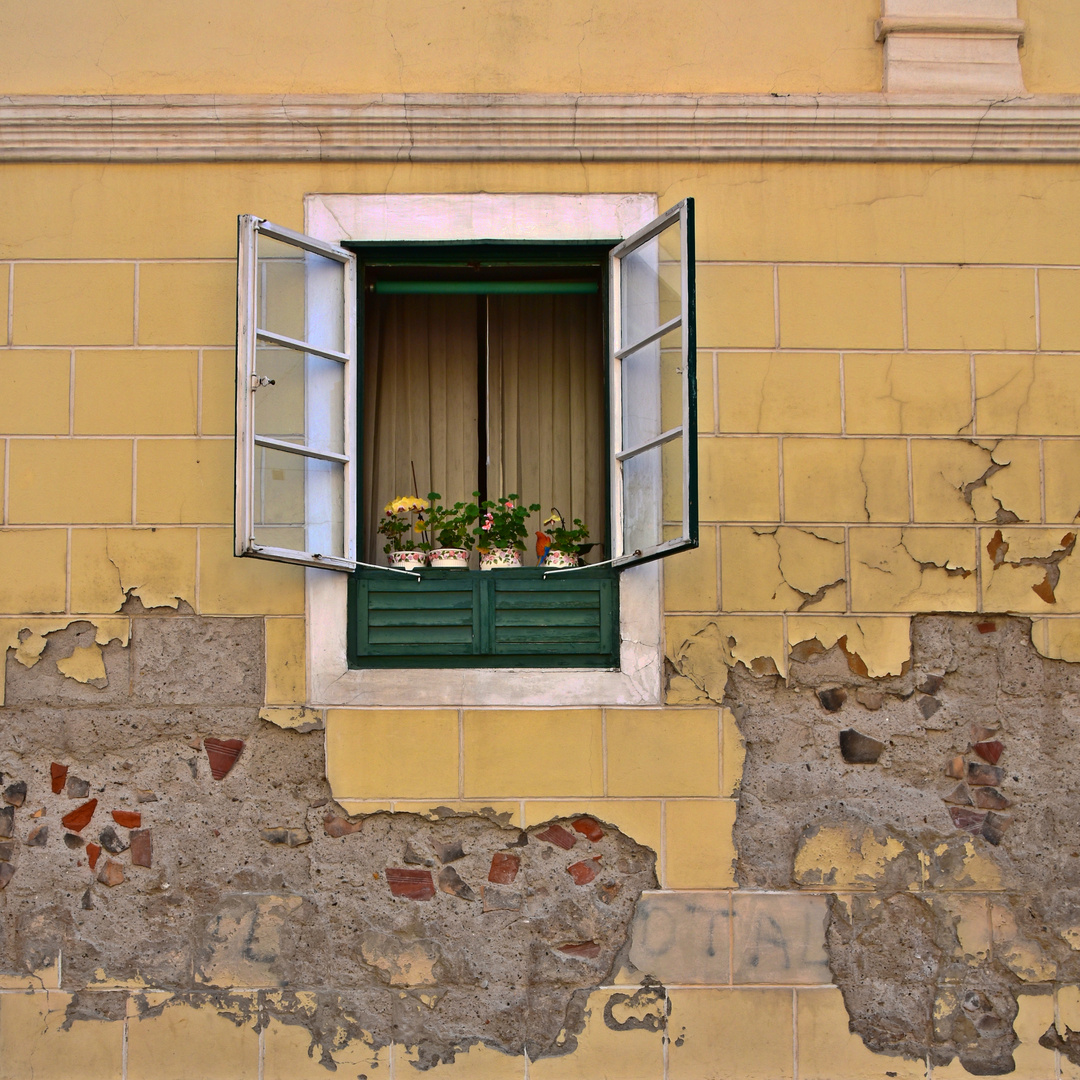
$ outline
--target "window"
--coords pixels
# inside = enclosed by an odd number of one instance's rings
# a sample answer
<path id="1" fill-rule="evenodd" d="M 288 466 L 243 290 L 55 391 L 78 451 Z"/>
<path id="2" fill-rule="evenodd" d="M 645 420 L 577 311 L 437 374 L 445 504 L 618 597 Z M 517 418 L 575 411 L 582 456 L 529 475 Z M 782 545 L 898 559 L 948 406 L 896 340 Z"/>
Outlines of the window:
<path id="1" fill-rule="evenodd" d="M 355 257 L 340 241 L 607 241 L 610 273 L 608 366 L 609 404 L 610 561 L 623 575 L 610 579 L 612 608 L 622 607 L 620 669 L 567 682 L 544 678 L 542 657 L 536 679 L 520 674 L 510 692 L 480 671 L 456 677 L 425 676 L 422 687 L 410 687 L 410 701 L 491 703 L 644 702 L 659 697 L 657 576 L 644 563 L 695 544 L 692 205 L 689 200 L 650 222 L 643 212 L 653 197 L 639 196 L 308 196 L 306 238 L 253 218 L 241 221 L 237 552 L 344 570 L 366 561 L 357 545 L 356 346 L 349 280 L 355 273 Z M 311 648 L 312 701 L 393 703 L 381 691 L 392 686 L 379 672 L 342 670 L 345 626 L 330 598 L 343 598 L 337 575 L 308 572 L 308 597 L 315 639 Z M 473 591 L 507 591 L 516 578 L 523 586 L 529 572 L 504 571 L 479 577 Z M 434 575 L 408 587 L 437 592 Z M 564 575 L 566 581 L 588 582 L 591 569 Z M 288 252 L 263 245 L 264 239 L 291 248 Z M 554 643 L 551 657 L 573 651 Z M 373 572 L 380 581 L 391 580 L 391 570 Z M 283 301 L 286 281 L 292 284 L 291 298 Z"/>

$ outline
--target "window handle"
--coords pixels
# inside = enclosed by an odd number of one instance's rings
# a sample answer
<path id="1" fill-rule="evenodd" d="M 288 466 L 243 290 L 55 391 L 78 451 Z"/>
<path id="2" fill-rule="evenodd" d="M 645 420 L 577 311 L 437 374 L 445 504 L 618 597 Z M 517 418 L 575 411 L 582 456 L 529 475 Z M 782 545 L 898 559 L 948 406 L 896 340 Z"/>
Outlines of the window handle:
<path id="1" fill-rule="evenodd" d="M 251 377 L 251 388 L 253 392 L 263 386 L 275 385 L 275 380 L 269 377 L 252 374 Z"/>

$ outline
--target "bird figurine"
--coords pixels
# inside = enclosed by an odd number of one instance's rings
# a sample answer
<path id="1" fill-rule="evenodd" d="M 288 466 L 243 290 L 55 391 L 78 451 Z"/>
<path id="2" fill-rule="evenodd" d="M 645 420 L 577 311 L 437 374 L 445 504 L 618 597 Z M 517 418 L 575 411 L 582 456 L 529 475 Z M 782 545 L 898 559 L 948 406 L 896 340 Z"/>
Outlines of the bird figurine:
<path id="1" fill-rule="evenodd" d="M 549 515 L 542 523 L 543 532 L 539 531 L 535 534 L 537 538 L 536 547 L 538 562 L 542 562 L 546 556 L 552 540 L 549 530 L 564 527 L 564 520 L 558 509 L 553 507 Z"/>

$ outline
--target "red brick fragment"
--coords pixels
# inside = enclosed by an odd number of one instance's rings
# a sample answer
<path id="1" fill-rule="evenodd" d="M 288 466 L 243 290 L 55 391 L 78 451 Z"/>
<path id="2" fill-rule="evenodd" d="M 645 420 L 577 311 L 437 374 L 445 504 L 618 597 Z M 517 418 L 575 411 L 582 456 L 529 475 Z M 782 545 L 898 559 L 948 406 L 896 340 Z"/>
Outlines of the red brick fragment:
<path id="1" fill-rule="evenodd" d="M 567 867 L 567 871 L 577 885 L 583 885 L 591 883 L 596 877 L 599 871 L 600 858 L 592 858 L 592 859 L 580 861 Z"/>
<path id="2" fill-rule="evenodd" d="M 980 833 L 987 841 L 996 846 L 1000 843 L 1006 830 L 1011 823 L 1011 818 L 991 812 L 987 814 Z"/>
<path id="3" fill-rule="evenodd" d="M 955 828 L 973 833 L 977 833 L 981 830 L 986 814 L 968 807 L 958 806 L 949 806 L 949 812 Z"/>
<path id="4" fill-rule="evenodd" d="M 120 884 L 125 880 L 123 870 L 120 864 L 108 858 L 97 876 L 98 881 L 110 887 L 113 887 Z"/>
<path id="5" fill-rule="evenodd" d="M 973 749 L 979 756 L 992 765 L 996 765 L 998 762 L 1004 749 L 1003 744 L 999 741 L 987 741 L 985 742 L 978 742 L 974 745 Z"/>
<path id="6" fill-rule="evenodd" d="M 963 757 L 958 755 L 948 761 L 945 771 L 946 776 L 956 779 L 963 779 L 966 774 L 966 765 Z"/>
<path id="7" fill-rule="evenodd" d="M 92 870 L 96 868 L 97 862 L 102 850 L 98 844 L 92 843 L 87 843 L 86 849 L 89 865 Z"/>
<path id="8" fill-rule="evenodd" d="M 13 865 L 6 863 L 0 863 L 0 890 L 4 889 L 10 881 L 14 874 L 15 870 Z"/>
<path id="9" fill-rule="evenodd" d="M 959 782 L 949 795 L 944 796 L 944 801 L 951 804 L 968 806 L 972 806 L 972 800 L 969 792 L 965 784 Z"/>
<path id="10" fill-rule="evenodd" d="M 81 805 L 66 815 L 61 819 L 64 827 L 73 832 L 80 832 L 91 820 L 95 812 L 98 800 L 94 798 Z"/>
<path id="11" fill-rule="evenodd" d="M 323 820 L 324 832 L 331 837 L 338 838 L 358 832 L 362 826 L 362 822 L 351 822 L 343 817 L 332 815 L 326 815 Z"/>
<path id="12" fill-rule="evenodd" d="M 565 850 L 570 850 L 576 844 L 576 837 L 560 825 L 554 824 L 536 835 L 537 839 L 548 842 Z"/>
<path id="13" fill-rule="evenodd" d="M 4 802 L 15 807 L 22 807 L 25 801 L 27 790 L 27 785 L 25 781 L 18 781 L 6 787 L 3 793 L 3 798 Z"/>
<path id="14" fill-rule="evenodd" d="M 423 901 L 432 899 L 435 894 L 435 888 L 431 873 L 428 869 L 385 868 L 386 878 L 393 896 L 412 900 Z"/>
<path id="15" fill-rule="evenodd" d="M 113 820 L 119 825 L 125 828 L 136 829 L 141 826 L 141 813 L 129 811 L 114 811 L 112 813 Z"/>
<path id="16" fill-rule="evenodd" d="M 44 847 L 48 839 L 49 828 L 47 824 L 41 824 L 31 829 L 25 842 L 27 847 Z"/>
<path id="17" fill-rule="evenodd" d="M 601 949 L 599 944 L 593 941 L 569 943 L 559 946 L 558 951 L 568 956 L 579 958 L 596 959 L 600 954 Z"/>
<path id="18" fill-rule="evenodd" d="M 130 839 L 130 850 L 132 866 L 152 867 L 152 852 L 151 829 L 132 831 Z"/>
<path id="19" fill-rule="evenodd" d="M 993 787 L 980 787 L 975 790 L 975 804 L 981 808 L 991 810 L 1004 810 L 1013 804 Z"/>
<path id="20" fill-rule="evenodd" d="M 68 766 L 52 762 L 50 765 L 51 785 L 53 794 L 58 794 L 62 792 L 65 785 L 68 772 Z"/>
<path id="21" fill-rule="evenodd" d="M 592 817 L 579 817 L 572 822 L 574 830 L 582 834 L 591 842 L 597 842 L 603 838 L 604 832 L 598 823 Z"/>
<path id="22" fill-rule="evenodd" d="M 996 632 L 998 628 L 996 623 L 991 621 L 984 621 L 976 623 L 976 629 L 982 634 L 987 634 Z"/>
<path id="23" fill-rule="evenodd" d="M 497 884 L 510 884 L 515 880 L 520 868 L 520 858 L 516 855 L 505 853 L 495 853 L 492 858 L 488 877 L 488 881 Z"/>
<path id="24" fill-rule="evenodd" d="M 213 779 L 220 781 L 231 771 L 245 745 L 244 740 L 230 739 L 205 738 L 202 743 L 207 754 Z"/>
<path id="25" fill-rule="evenodd" d="M 1003 769 L 979 762 L 968 763 L 966 780 L 969 786 L 976 786 L 999 787 L 1005 778 Z"/>

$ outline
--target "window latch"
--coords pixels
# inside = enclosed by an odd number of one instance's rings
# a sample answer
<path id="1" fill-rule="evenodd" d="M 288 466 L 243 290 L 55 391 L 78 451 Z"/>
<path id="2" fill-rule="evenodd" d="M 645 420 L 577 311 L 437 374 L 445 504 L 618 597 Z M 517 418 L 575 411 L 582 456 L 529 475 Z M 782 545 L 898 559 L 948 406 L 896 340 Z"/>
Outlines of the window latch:
<path id="1" fill-rule="evenodd" d="M 251 388 L 253 392 L 263 386 L 275 385 L 275 380 L 269 377 L 252 374 L 251 377 Z"/>

